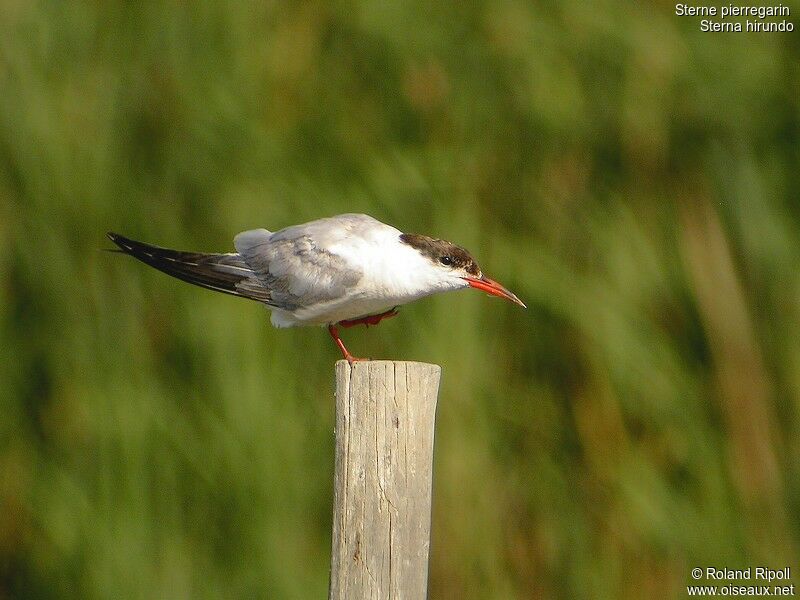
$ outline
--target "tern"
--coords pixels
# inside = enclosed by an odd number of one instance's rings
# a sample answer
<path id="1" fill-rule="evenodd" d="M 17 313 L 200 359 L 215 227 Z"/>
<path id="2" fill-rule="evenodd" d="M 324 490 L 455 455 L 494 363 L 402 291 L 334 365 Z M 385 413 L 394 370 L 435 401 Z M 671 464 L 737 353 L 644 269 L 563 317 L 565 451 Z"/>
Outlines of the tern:
<path id="1" fill-rule="evenodd" d="M 346 360 L 351 363 L 360 360 L 348 351 L 339 335 L 339 328 L 363 324 L 369 326 L 396 315 L 399 306 L 433 294 L 471 287 L 508 300 L 525 308 L 525 304 L 513 293 L 484 274 L 468 251 L 448 241 L 401 231 L 364 214 L 344 214 L 289 227 L 273 232 L 263 229 L 246 230 L 234 237 L 234 253 L 206 253 L 181 251 L 159 247 L 133 240 L 112 232 L 106 234 L 123 252 L 169 275 L 201 287 L 257 301 L 272 309 L 271 322 L 276 327 L 325 326 Z"/>

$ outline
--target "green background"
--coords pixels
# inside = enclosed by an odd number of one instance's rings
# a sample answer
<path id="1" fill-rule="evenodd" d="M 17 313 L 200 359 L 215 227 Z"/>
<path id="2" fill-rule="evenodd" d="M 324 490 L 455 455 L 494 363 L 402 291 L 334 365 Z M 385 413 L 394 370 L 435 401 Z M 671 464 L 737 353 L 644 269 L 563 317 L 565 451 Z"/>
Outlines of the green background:
<path id="1" fill-rule="evenodd" d="M 484 2 L 59 2 L 0 0 L 0 598 L 325 598 L 328 580 L 333 458 L 333 364 L 338 354 L 323 328 L 274 330 L 260 305 L 186 285 L 122 256 L 105 253 L 107 229 L 180 250 L 230 251 L 235 233 L 253 227 L 277 228 L 343 212 L 366 212 L 399 228 L 452 240 L 472 250 L 484 270 L 526 300 L 529 310 L 471 291 L 416 302 L 376 328 L 347 330 L 343 336 L 355 354 L 441 363 L 443 376 L 437 419 L 430 598 L 684 598 L 691 567 L 800 567 L 800 197 L 800 34 L 701 34 L 697 17 L 677 17 L 669 2 L 494 1 Z"/>

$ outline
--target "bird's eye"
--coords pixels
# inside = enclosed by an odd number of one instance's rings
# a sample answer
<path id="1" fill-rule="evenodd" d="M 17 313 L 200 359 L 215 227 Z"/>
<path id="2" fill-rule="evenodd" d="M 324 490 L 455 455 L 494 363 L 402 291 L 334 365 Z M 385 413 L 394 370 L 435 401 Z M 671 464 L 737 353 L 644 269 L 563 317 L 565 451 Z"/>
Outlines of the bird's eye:
<path id="1" fill-rule="evenodd" d="M 452 257 L 446 255 L 439 258 L 439 261 L 442 265 L 449 266 L 452 264 Z"/>

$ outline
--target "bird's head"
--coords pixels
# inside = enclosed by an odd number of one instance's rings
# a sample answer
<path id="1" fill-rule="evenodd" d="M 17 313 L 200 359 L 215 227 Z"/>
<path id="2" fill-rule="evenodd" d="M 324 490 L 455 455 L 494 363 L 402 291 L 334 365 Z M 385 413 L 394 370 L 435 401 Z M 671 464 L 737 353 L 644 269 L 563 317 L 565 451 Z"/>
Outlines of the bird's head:
<path id="1" fill-rule="evenodd" d="M 402 242 L 414 248 L 427 259 L 431 268 L 435 270 L 437 277 L 452 289 L 456 289 L 468 286 L 508 300 L 525 308 L 525 304 L 514 294 L 499 283 L 485 276 L 474 259 L 467 250 L 447 241 L 416 234 L 404 234 L 400 236 Z"/>

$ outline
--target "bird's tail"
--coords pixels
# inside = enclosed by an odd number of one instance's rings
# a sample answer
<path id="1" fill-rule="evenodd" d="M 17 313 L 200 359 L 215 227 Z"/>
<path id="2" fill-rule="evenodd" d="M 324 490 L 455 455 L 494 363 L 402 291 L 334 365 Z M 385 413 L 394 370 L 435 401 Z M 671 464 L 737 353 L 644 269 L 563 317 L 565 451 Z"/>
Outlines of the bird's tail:
<path id="1" fill-rule="evenodd" d="M 235 253 L 223 254 L 215 254 L 179 251 L 155 246 L 130 239 L 110 231 L 107 237 L 119 247 L 121 252 L 128 254 L 149 265 L 169 275 L 201 287 L 266 303 L 270 303 L 270 292 L 258 279 L 239 254 Z"/>

